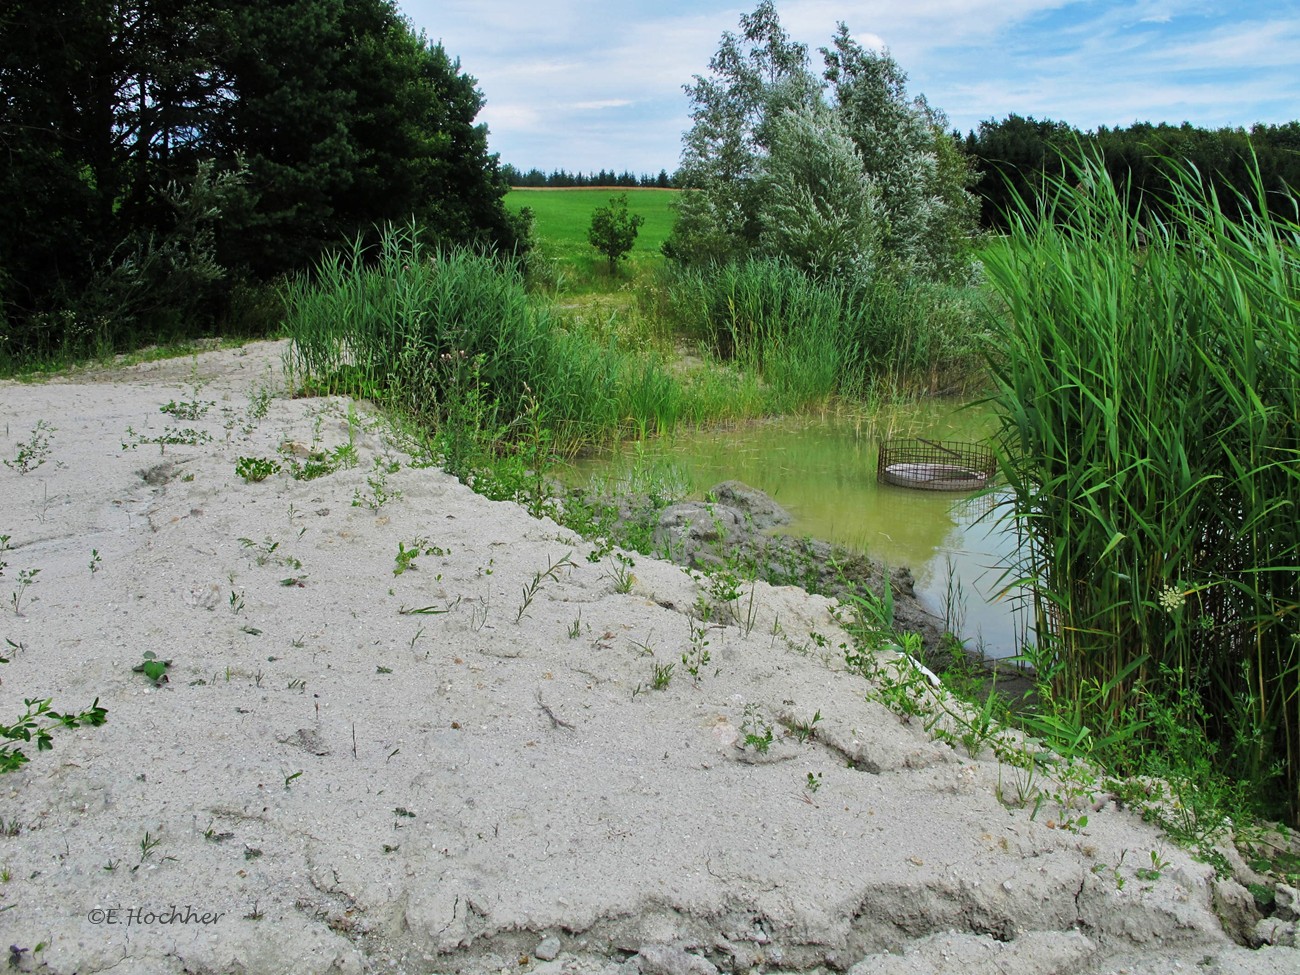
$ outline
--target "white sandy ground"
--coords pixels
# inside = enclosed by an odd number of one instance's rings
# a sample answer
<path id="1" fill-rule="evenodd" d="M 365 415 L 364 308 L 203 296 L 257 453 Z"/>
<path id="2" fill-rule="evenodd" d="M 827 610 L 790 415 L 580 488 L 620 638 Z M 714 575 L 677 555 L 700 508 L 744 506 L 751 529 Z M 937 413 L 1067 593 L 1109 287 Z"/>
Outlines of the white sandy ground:
<path id="1" fill-rule="evenodd" d="M 98 698 L 109 714 L 103 727 L 55 731 L 55 748 L 0 779 L 0 946 L 14 945 L 19 970 L 66 973 L 571 973 L 847 970 L 854 975 L 1040 975 L 1300 972 L 1300 950 L 1234 946 L 1212 911 L 1213 873 L 1132 815 L 1103 802 L 1080 834 L 1052 827 L 1060 809 L 1007 809 L 994 794 L 1018 773 L 938 743 L 867 698 L 864 679 L 845 672 L 827 600 L 759 584 L 754 627 L 709 630 L 711 662 L 694 682 L 681 662 L 698 585 L 679 567 L 637 557 L 632 592 L 616 594 L 612 559 L 589 563 L 590 544 L 512 504 L 486 501 L 436 469 L 413 469 L 376 422 L 353 432 L 362 465 L 315 480 L 246 483 L 234 473 L 240 456 L 274 457 L 285 442 L 331 448 L 349 440 L 346 401 L 273 399 L 263 419 L 248 416 L 259 390 L 282 391 L 281 345 L 268 344 L 29 385 L 0 383 L 1 456 L 11 460 L 41 419 L 54 426 L 47 462 L 26 474 L 0 467 L 0 533 L 12 536 L 0 593 L 0 650 L 0 715 L 11 722 L 30 696 L 76 712 Z M 403 460 L 382 507 L 353 506 L 376 457 Z M 756 705 L 780 736 L 766 757 L 736 746 L 748 704 Z M 121 445 L 169 427 L 209 431 L 206 446 Z M 133 669 L 147 650 L 173 661 L 169 682 L 156 689 Z M 445 549 L 395 577 L 398 543 Z M 196 399 L 214 404 L 198 421 L 177 420 L 159 407 Z M 568 554 L 574 563 L 544 579 L 519 620 L 525 586 Z M 40 569 L 15 615 L 9 599 L 22 569 Z M 668 689 L 650 689 L 653 664 L 677 664 Z M 815 740 L 780 735 L 820 712 Z M 1156 881 L 1138 877 L 1153 851 L 1169 863 Z"/>

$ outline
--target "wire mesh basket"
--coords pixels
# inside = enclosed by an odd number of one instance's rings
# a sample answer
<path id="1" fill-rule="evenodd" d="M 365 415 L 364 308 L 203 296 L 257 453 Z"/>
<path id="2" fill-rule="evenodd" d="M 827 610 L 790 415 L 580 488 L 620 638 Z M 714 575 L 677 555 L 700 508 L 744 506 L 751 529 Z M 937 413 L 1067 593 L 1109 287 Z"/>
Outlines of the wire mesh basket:
<path id="1" fill-rule="evenodd" d="M 921 438 L 885 440 L 879 444 L 877 473 L 878 482 L 909 488 L 936 491 L 975 491 L 984 488 L 991 482 L 996 470 L 996 462 L 991 448 L 980 444 L 958 441 L 937 441 Z"/>

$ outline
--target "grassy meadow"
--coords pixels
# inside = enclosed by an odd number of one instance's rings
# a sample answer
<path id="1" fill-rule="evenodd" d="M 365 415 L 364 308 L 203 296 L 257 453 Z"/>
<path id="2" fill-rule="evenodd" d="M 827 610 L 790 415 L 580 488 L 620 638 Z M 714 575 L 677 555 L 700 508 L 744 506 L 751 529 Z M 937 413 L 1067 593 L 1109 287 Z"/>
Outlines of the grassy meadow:
<path id="1" fill-rule="evenodd" d="M 663 262 L 660 248 L 671 231 L 675 217 L 673 205 L 680 191 L 671 189 L 610 187 L 606 188 L 517 188 L 510 191 L 504 200 L 508 209 L 515 213 L 526 207 L 532 210 L 535 218 L 534 231 L 540 251 L 544 257 L 570 269 L 581 278 L 606 278 L 606 259 L 588 242 L 587 233 L 594 210 L 609 205 L 610 199 L 626 193 L 630 212 L 642 215 L 645 219 L 621 273 L 627 275 L 661 266 Z"/>

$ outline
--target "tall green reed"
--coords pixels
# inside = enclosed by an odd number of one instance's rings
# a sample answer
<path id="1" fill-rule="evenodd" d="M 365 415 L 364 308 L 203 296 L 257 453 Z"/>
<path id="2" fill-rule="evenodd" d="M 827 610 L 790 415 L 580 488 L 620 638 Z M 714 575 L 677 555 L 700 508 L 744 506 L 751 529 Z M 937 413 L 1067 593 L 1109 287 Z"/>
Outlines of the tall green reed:
<path id="1" fill-rule="evenodd" d="M 286 285 L 287 330 L 292 340 L 291 363 L 307 383 L 322 390 L 366 394 L 434 429 L 457 424 L 470 440 L 508 442 L 539 423 L 547 429 L 553 449 L 568 450 L 635 431 L 652 433 L 672 427 L 685 413 L 683 386 L 654 355 L 641 355 L 562 324 L 545 303 L 531 299 L 519 269 L 490 255 L 466 249 L 436 250 L 424 247 L 416 227 L 389 227 L 371 249 L 355 241 L 348 250 L 324 257 L 313 276 L 302 276 Z M 463 436 L 456 447 L 458 457 L 469 442 Z"/>
<path id="2" fill-rule="evenodd" d="M 813 405 L 835 395 L 863 397 L 883 381 L 904 392 L 940 392 L 964 384 L 974 373 L 978 356 L 975 293 L 970 289 L 951 288 L 920 281 L 881 277 L 867 282 L 818 282 L 785 261 L 756 259 L 714 267 L 676 271 L 670 283 L 670 303 L 686 331 L 702 341 L 715 356 L 756 374 L 769 385 L 774 409 L 791 410 Z"/>
<path id="3" fill-rule="evenodd" d="M 1062 179 L 1049 181 L 1042 200 L 1016 200 L 1006 247 L 989 251 L 986 271 L 1007 309 L 992 335 L 989 357 L 1001 415 L 1004 471 L 1023 538 L 1021 574 L 1034 588 L 1040 656 L 1049 664 L 1058 700 L 1091 701 L 1090 721 L 1112 721 L 1126 709 L 1194 695 L 1221 770 L 1249 781 L 1295 821 L 1300 818 L 1300 469 L 1300 223 L 1271 214 L 1256 171 L 1256 195 L 1239 201 L 1247 217 L 1233 223 L 1201 174 L 1170 161 L 1172 195 L 1160 219 L 1138 205 L 1097 159 L 1085 159 Z"/>

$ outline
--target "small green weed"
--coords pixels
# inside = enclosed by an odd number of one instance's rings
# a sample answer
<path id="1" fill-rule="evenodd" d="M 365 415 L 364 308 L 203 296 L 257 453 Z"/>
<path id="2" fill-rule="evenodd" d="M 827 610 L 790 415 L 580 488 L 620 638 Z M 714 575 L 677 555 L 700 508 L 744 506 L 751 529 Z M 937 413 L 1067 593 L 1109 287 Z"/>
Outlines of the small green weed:
<path id="1" fill-rule="evenodd" d="M 772 724 L 764 719 L 760 707 L 753 702 L 745 706 L 744 712 L 740 729 L 743 739 L 742 747 L 752 748 L 760 754 L 766 754 L 775 740 L 774 730 Z"/>
<path id="2" fill-rule="evenodd" d="M 394 576 L 398 576 L 409 570 L 417 570 L 416 559 L 421 556 L 442 557 L 449 555 L 450 551 L 439 546 L 431 544 L 426 538 L 416 537 L 408 548 L 404 542 L 399 541 L 398 549 L 395 559 Z"/>
<path id="3" fill-rule="evenodd" d="M 817 710 L 811 719 L 806 722 L 796 720 L 790 724 L 790 731 L 801 744 L 805 744 L 814 739 L 816 735 L 816 724 L 822 720 L 821 711 Z"/>
<path id="4" fill-rule="evenodd" d="M 21 475 L 27 474 L 43 465 L 48 458 L 50 451 L 50 436 L 58 430 L 43 419 L 36 424 L 28 441 L 16 443 L 17 451 L 14 460 L 4 459 L 3 464 Z"/>
<path id="5" fill-rule="evenodd" d="M 143 656 L 143 661 L 132 668 L 133 672 L 144 674 L 156 687 L 168 681 L 167 672 L 173 661 L 169 659 L 159 659 L 154 651 L 144 651 Z"/>
<path id="6" fill-rule="evenodd" d="M 72 729 L 84 726 L 100 726 L 106 722 L 107 710 L 100 706 L 97 697 L 90 707 L 77 714 L 67 714 L 54 711 L 50 707 L 52 699 L 23 699 L 26 710 L 13 724 L 0 724 L 0 774 L 16 770 L 29 761 L 20 746 L 10 743 L 15 742 L 36 742 L 38 752 L 53 749 L 53 741 L 49 731 L 57 726 Z"/>
<path id="7" fill-rule="evenodd" d="M 614 591 L 619 594 L 625 594 L 630 593 L 636 581 L 636 577 L 631 571 L 635 564 L 634 560 L 629 556 L 621 552 L 614 552 L 613 557 L 613 565 L 610 575 L 614 584 Z"/>
<path id="8" fill-rule="evenodd" d="M 21 615 L 21 607 L 26 592 L 35 582 L 41 570 L 32 568 L 19 570 L 17 582 L 17 588 L 11 593 L 10 602 L 15 615 Z"/>
<path id="9" fill-rule="evenodd" d="M 128 439 L 121 444 L 123 451 L 136 449 L 140 445 L 155 444 L 160 446 L 160 452 L 164 454 L 167 446 L 198 446 L 210 443 L 213 439 L 210 433 L 192 428 L 174 428 L 167 425 L 161 434 L 152 437 L 137 433 L 132 427 L 128 427 L 127 432 Z"/>
<path id="10" fill-rule="evenodd" d="M 674 664 L 670 663 L 664 664 L 652 663 L 651 668 L 651 687 L 655 690 L 664 691 L 670 686 L 674 671 Z"/>
<path id="11" fill-rule="evenodd" d="M 178 402 L 173 400 L 160 407 L 160 412 L 171 415 L 180 420 L 193 421 L 203 418 L 216 403 L 212 401 L 203 401 L 195 400 Z"/>
<path id="12" fill-rule="evenodd" d="M 255 457 L 239 457 L 234 472 L 248 483 L 260 482 L 271 476 L 280 472 L 282 468 L 278 462 L 267 458 Z"/>
<path id="13" fill-rule="evenodd" d="M 711 660 L 711 655 L 708 649 L 710 642 L 705 636 L 707 629 L 706 625 L 702 622 L 698 624 L 692 616 L 687 616 L 689 631 L 690 648 L 681 654 L 681 661 L 683 666 L 691 676 L 695 683 L 699 683 L 701 670 L 707 667 Z"/>
<path id="14" fill-rule="evenodd" d="M 366 478 L 370 490 L 369 494 L 363 494 L 359 488 L 355 490 L 352 502 L 353 507 L 366 507 L 376 511 L 390 501 L 401 499 L 402 495 L 399 490 L 390 489 L 387 484 L 387 476 L 398 471 L 401 465 L 396 462 L 385 462 L 376 458 L 372 473 Z"/>
<path id="15" fill-rule="evenodd" d="M 536 572 L 531 582 L 523 587 L 523 598 L 515 619 L 516 625 L 521 621 L 536 594 L 545 580 L 558 580 L 559 573 L 564 569 L 572 569 L 576 567 L 569 552 L 556 562 L 552 563 L 548 557 L 548 565 L 546 569 Z"/>
<path id="16" fill-rule="evenodd" d="M 255 542 L 251 539 L 242 537 L 238 539 L 239 543 L 251 555 L 256 565 L 261 566 L 271 564 L 288 567 L 295 570 L 301 569 L 302 563 L 295 557 L 277 553 L 280 543 L 267 535 L 261 543 Z"/>
<path id="17" fill-rule="evenodd" d="M 1152 849 L 1149 854 L 1150 860 L 1149 865 L 1136 869 L 1135 874 L 1138 879 L 1151 882 L 1158 881 L 1170 866 L 1170 862 L 1164 858 L 1163 853 L 1160 849 Z"/>

